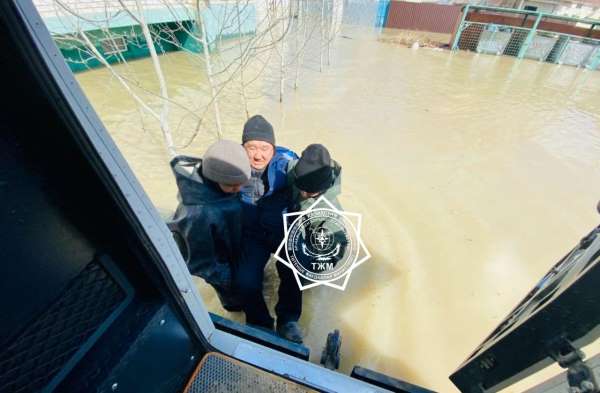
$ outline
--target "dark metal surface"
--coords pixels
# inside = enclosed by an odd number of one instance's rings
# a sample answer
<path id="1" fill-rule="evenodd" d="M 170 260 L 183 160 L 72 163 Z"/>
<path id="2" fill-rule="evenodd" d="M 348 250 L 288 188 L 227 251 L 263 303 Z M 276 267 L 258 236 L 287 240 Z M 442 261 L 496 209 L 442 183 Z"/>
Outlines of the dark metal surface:
<path id="1" fill-rule="evenodd" d="M 126 291 L 127 287 L 114 278 L 98 259 L 89 264 L 82 272 L 71 281 L 65 290 L 51 305 L 23 330 L 0 355 L 0 392 L 36 391 L 45 387 L 49 390 L 56 386 L 131 300 L 132 295 L 131 291 Z"/>
<path id="2" fill-rule="evenodd" d="M 165 392 L 179 392 L 191 372 L 190 353 L 199 355 L 210 347 L 196 324 L 163 260 L 135 212 L 143 206 L 130 206 L 107 166 L 108 157 L 101 157 L 90 140 L 92 131 L 84 129 L 71 105 L 65 99 L 66 89 L 50 71 L 47 52 L 40 51 L 38 37 L 31 34 L 16 5 L 27 2 L 2 1 L 0 5 L 0 42 L 2 46 L 2 73 L 10 76 L 3 87 L 7 97 L 0 115 L 0 196 L 3 206 L 0 210 L 0 315 L 0 392 L 36 392 L 41 390 L 67 392 L 92 392 L 107 386 L 107 377 L 114 375 L 127 382 L 126 369 L 143 376 L 148 388 L 158 386 Z M 158 309 L 168 307 L 172 321 L 164 339 L 169 349 L 158 343 L 148 324 Z M 113 266 L 100 268 L 91 262 L 109 256 Z M 131 285 L 130 294 L 123 288 L 120 277 Z M 175 366 L 156 365 L 163 357 Z M 133 359 L 137 368 L 128 369 L 126 362 Z"/>
<path id="3" fill-rule="evenodd" d="M 10 341 L 25 327 L 31 323 L 34 314 L 44 311 L 48 303 L 60 295 L 71 280 L 79 274 L 93 258 L 95 249 L 72 220 L 80 213 L 77 204 L 71 202 L 74 195 L 65 195 L 63 199 L 49 183 L 48 176 L 55 175 L 53 164 L 39 165 L 43 157 L 30 149 L 31 135 L 39 124 L 22 110 L 26 107 L 25 98 L 31 103 L 36 103 L 39 95 L 29 80 L 20 87 L 5 86 L 5 92 L 13 98 L 4 106 L 0 120 L 0 200 L 2 204 L 0 211 L 0 308 L 2 312 L 2 322 L 0 326 L 0 347 Z M 4 24 L 0 24 L 0 41 L 6 57 L 16 56 L 12 45 L 6 42 L 8 35 Z M 11 71 L 12 65 L 19 66 L 18 56 L 9 63 L 3 63 L 2 71 L 19 82 L 20 73 Z M 35 107 L 40 119 L 46 114 L 43 108 Z M 66 246 L 71 252 L 64 252 Z M 22 92 L 28 91 L 26 98 Z M 20 92 L 15 94 L 17 88 Z"/>
<path id="4" fill-rule="evenodd" d="M 98 392 L 113 392 L 116 386 L 119 393 L 132 393 L 143 392 L 147 393 L 178 392 L 184 385 L 203 354 L 196 346 L 173 312 L 167 307 L 163 306 L 155 314 L 140 334 L 131 342 L 127 343 L 127 351 L 105 380 L 98 388 Z"/>
<path id="5" fill-rule="evenodd" d="M 398 393 L 435 393 L 435 392 L 401 380 L 359 366 L 355 366 L 352 371 L 351 375 L 352 377 L 369 383 L 376 386 Z"/>
<path id="6" fill-rule="evenodd" d="M 577 349 L 595 340 L 600 332 L 600 292 L 597 287 L 600 280 L 600 252 L 596 251 L 600 246 L 600 226 L 583 238 L 573 250 L 551 269 L 534 288 L 460 367 L 449 379 L 463 392 L 471 392 L 496 391 L 552 363 L 557 349 L 557 343 L 568 339 Z"/>
<path id="7" fill-rule="evenodd" d="M 18 138 L 26 151 L 26 167 L 40 171 L 44 185 L 43 193 L 50 195 L 63 221 L 61 225 L 73 225 L 86 240 L 93 243 L 95 249 L 106 248 L 133 285 L 150 292 L 161 291 L 161 296 L 176 304 L 174 310 L 184 318 L 197 339 L 208 345 L 163 258 L 157 247 L 165 242 L 163 229 L 154 225 L 164 225 L 156 211 L 152 212 L 151 203 L 118 150 L 107 134 L 65 63 L 38 15 L 29 15 L 24 19 L 19 10 L 33 14 L 37 12 L 30 1 L 0 1 L 0 22 L 2 26 L 3 58 L 10 60 L 1 62 L 5 75 L 12 75 L 5 88 L 5 94 L 11 97 L 3 108 L 2 127 Z M 27 25 L 35 29 L 35 36 L 28 30 Z M 31 108 L 35 108 L 35 116 L 31 115 Z M 7 127 L 5 119 L 11 120 Z"/>
<path id="8" fill-rule="evenodd" d="M 130 343 L 134 342 L 157 312 L 162 306 L 155 302 L 146 302 L 136 297 L 118 318 L 112 323 L 110 327 L 98 340 L 94 346 L 90 349 L 57 387 L 54 391 L 64 393 L 80 393 L 95 392 L 105 381 L 129 349 Z"/>

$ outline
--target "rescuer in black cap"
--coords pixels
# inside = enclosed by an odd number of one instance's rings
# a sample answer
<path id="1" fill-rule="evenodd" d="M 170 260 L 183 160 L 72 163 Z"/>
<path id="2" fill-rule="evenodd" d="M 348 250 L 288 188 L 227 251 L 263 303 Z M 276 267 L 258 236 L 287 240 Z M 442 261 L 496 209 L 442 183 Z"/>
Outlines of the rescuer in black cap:
<path id="1" fill-rule="evenodd" d="M 300 159 L 290 162 L 288 166 L 288 182 L 290 189 L 290 203 L 287 209 L 289 213 L 298 212 L 308 209 L 322 196 L 328 200 L 332 205 L 341 210 L 340 204 L 337 198 L 341 190 L 341 167 L 336 161 L 332 160 L 326 147 L 320 144 L 311 144 L 304 149 Z M 282 283 L 279 288 L 278 294 L 280 299 L 286 299 L 277 304 L 276 311 L 278 315 L 278 322 L 277 329 L 279 334 L 285 337 L 302 338 L 302 333 L 298 324 L 302 309 L 302 292 L 297 284 L 291 285 L 286 283 L 293 283 L 295 279 L 291 269 L 278 263 L 278 272 Z"/>
<path id="2" fill-rule="evenodd" d="M 337 198 L 341 190 L 341 167 L 335 160 L 331 159 L 330 154 L 326 147 L 320 144 L 311 144 L 305 148 L 299 160 L 290 163 L 288 173 L 288 182 L 292 187 L 292 206 L 289 212 L 302 211 L 309 207 L 322 195 L 337 208 L 341 208 Z"/>

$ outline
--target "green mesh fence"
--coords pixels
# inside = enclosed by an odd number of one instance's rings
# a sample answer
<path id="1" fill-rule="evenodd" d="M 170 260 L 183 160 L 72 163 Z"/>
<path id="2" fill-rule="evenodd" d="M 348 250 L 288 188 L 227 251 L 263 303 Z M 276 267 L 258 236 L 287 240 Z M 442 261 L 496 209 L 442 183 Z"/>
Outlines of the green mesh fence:
<path id="1" fill-rule="evenodd" d="M 510 56 L 592 69 L 600 69 L 600 26 L 600 21 L 564 17 L 536 12 L 492 7 L 474 6 L 469 5 L 463 8 L 463 15 L 455 36 L 452 48 L 456 49 L 474 51 L 478 53 Z"/>

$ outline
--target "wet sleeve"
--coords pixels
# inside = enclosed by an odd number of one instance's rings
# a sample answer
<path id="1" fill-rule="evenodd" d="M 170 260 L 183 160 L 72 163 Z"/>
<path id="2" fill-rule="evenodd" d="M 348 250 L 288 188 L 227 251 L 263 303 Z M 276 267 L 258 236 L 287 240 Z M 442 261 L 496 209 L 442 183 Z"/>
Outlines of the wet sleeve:
<path id="1" fill-rule="evenodd" d="M 219 261 L 220 252 L 220 248 L 224 246 L 222 241 L 218 235 L 218 231 L 212 222 L 201 215 L 197 216 L 187 217 L 182 220 L 180 227 L 182 235 L 185 239 L 189 254 L 188 263 L 188 268 L 191 274 L 201 277 L 213 285 L 228 286 L 231 282 L 231 270 L 229 264 L 224 261 Z"/>

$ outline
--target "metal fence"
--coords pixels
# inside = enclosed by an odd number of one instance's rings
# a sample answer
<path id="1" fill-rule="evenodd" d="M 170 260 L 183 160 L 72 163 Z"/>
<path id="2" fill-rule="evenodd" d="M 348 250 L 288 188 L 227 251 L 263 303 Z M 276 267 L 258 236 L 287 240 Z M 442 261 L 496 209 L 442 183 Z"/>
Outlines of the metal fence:
<path id="1" fill-rule="evenodd" d="M 594 29 L 600 25 L 600 21 L 561 17 L 537 12 L 489 7 L 466 5 L 463 9 L 461 19 L 453 39 L 452 49 L 461 49 L 496 55 L 507 55 L 519 58 L 526 58 L 558 64 L 563 64 L 586 68 L 594 70 L 600 68 L 600 29 Z"/>

